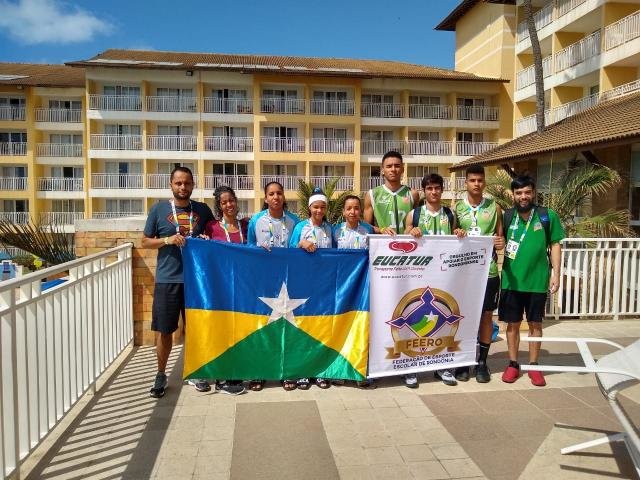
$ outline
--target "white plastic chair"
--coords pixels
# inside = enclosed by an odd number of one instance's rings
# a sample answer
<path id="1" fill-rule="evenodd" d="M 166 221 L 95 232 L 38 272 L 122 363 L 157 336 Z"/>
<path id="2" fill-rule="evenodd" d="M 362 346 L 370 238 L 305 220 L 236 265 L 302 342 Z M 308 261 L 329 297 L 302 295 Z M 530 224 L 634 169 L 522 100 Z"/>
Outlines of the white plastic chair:
<path id="1" fill-rule="evenodd" d="M 594 373 L 603 396 L 607 399 L 613 411 L 623 428 L 624 432 L 612 434 L 598 439 L 578 444 L 561 449 L 561 454 L 567 454 L 602 444 L 618 441 L 624 442 L 632 460 L 638 476 L 640 478 L 640 439 L 638 430 L 620 404 L 617 397 L 619 392 L 640 381 L 640 339 L 626 347 L 607 340 L 587 338 L 537 337 L 523 337 L 521 341 L 552 342 L 567 342 L 576 344 L 585 366 L 521 365 L 522 371 L 535 370 L 546 372 L 565 372 Z M 607 344 L 618 349 L 595 360 L 587 344 Z"/>

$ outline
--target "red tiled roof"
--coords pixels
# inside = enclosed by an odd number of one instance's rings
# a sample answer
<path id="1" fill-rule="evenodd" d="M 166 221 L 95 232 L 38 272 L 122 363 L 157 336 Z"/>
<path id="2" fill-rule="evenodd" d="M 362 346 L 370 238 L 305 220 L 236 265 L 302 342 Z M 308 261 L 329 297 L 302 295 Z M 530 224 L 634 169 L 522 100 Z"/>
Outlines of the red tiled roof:
<path id="1" fill-rule="evenodd" d="M 58 87 L 85 87 L 85 82 L 84 69 L 74 68 L 65 65 L 43 64 L 0 63 L 0 84 L 9 85 L 37 86 Z"/>

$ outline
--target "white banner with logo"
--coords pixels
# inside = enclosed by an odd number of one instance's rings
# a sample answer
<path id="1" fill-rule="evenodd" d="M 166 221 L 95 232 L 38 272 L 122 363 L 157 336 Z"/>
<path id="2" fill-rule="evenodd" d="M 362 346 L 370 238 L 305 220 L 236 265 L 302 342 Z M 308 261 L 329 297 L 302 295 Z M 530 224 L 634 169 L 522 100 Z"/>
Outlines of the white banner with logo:
<path id="1" fill-rule="evenodd" d="M 493 246 L 493 238 L 481 236 L 459 239 L 454 236 L 426 236 L 419 239 L 404 235 L 400 236 L 372 235 L 369 240 L 370 300 L 370 322 L 369 377 L 381 377 L 475 364 L 477 335 Z"/>

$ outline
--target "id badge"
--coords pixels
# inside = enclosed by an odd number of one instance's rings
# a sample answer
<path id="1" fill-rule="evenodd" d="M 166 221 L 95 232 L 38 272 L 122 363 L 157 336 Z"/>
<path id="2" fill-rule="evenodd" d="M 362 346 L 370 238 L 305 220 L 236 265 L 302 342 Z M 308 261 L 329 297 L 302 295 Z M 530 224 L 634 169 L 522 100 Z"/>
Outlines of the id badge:
<path id="1" fill-rule="evenodd" d="M 506 245 L 505 250 L 506 256 L 510 259 L 515 259 L 519 248 L 519 243 L 513 240 L 509 240 Z"/>
<path id="2" fill-rule="evenodd" d="M 468 232 L 468 236 L 481 236 L 481 231 L 480 227 L 476 227 L 471 227 Z"/>

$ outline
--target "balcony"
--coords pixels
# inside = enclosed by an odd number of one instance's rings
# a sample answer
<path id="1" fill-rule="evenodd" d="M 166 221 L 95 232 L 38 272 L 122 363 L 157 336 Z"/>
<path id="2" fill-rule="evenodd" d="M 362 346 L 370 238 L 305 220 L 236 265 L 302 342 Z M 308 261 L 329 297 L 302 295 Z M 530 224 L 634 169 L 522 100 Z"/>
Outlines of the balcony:
<path id="1" fill-rule="evenodd" d="M 305 139 L 296 137 L 261 137 L 261 150 L 264 152 L 305 152 Z"/>
<path id="2" fill-rule="evenodd" d="M 205 175 L 205 179 L 204 188 L 207 190 L 213 190 L 220 186 L 228 186 L 236 190 L 248 190 L 252 191 L 254 187 L 253 175 Z"/>
<path id="3" fill-rule="evenodd" d="M 240 114 L 253 114 L 253 99 L 223 99 L 211 97 L 204 97 L 204 113 L 217 113 Z"/>
<path id="4" fill-rule="evenodd" d="M 187 112 L 192 113 L 197 111 L 197 102 L 196 97 L 190 96 L 146 96 L 146 109 L 150 112 Z"/>
<path id="5" fill-rule="evenodd" d="M 354 101 L 352 100 L 335 101 L 329 100 L 311 100 L 310 106 L 311 108 L 311 114 L 320 115 L 339 115 L 350 116 L 354 115 Z"/>
<path id="6" fill-rule="evenodd" d="M 36 155 L 43 157 L 82 157 L 83 144 L 65 144 L 45 143 L 41 143 L 36 145 Z"/>
<path id="7" fill-rule="evenodd" d="M 553 109 L 551 117 L 551 122 L 557 122 L 581 112 L 597 104 L 599 96 L 598 94 L 592 94 L 594 95 L 587 96 L 575 101 L 569 102 Z"/>
<path id="8" fill-rule="evenodd" d="M 158 173 L 154 174 L 146 174 L 147 183 L 146 188 L 151 189 L 170 189 L 170 174 L 163 174 Z M 198 182 L 198 175 L 193 175 L 194 184 L 197 188 Z"/>
<path id="9" fill-rule="evenodd" d="M 383 155 L 390 151 L 395 151 L 404 154 L 405 152 L 405 142 L 398 140 L 363 140 L 361 143 L 361 155 Z"/>
<path id="10" fill-rule="evenodd" d="M 447 120 L 452 118 L 452 107 L 448 105 L 437 105 L 415 104 L 409 104 L 409 117 L 419 119 L 436 119 Z"/>
<path id="11" fill-rule="evenodd" d="M 352 154 L 354 151 L 354 140 L 352 139 L 315 138 L 311 140 L 311 153 L 327 153 L 348 154 Z"/>
<path id="12" fill-rule="evenodd" d="M 55 225 L 73 225 L 76 220 L 80 220 L 84 219 L 84 212 L 42 212 L 40 219 L 41 223 Z"/>
<path id="13" fill-rule="evenodd" d="M 340 191 L 349 191 L 353 190 L 354 184 L 354 176 L 339 176 L 335 189 L 335 190 Z M 309 181 L 315 186 L 324 189 L 328 183 L 335 180 L 337 177 L 325 176 L 312 176 Z"/>
<path id="14" fill-rule="evenodd" d="M 392 103 L 361 103 L 361 116 L 365 117 L 386 118 L 401 118 L 405 117 L 405 112 L 406 108 L 404 104 Z"/>
<path id="15" fill-rule="evenodd" d="M 261 175 L 261 181 L 262 185 L 266 185 L 266 184 L 274 181 L 279 182 L 283 186 L 285 190 L 297 190 L 299 186 L 300 181 L 306 181 L 305 176 L 293 175 Z"/>
<path id="16" fill-rule="evenodd" d="M 380 176 L 371 177 L 365 176 L 360 178 L 360 190 L 363 192 L 370 190 L 382 184 L 384 179 Z"/>
<path id="17" fill-rule="evenodd" d="M 555 54 L 555 72 L 557 73 L 579 64 L 587 60 L 600 54 L 601 48 L 601 32 L 598 30 L 579 41 L 561 50 Z"/>
<path id="18" fill-rule="evenodd" d="M 443 192 L 463 191 L 465 188 L 465 178 L 456 178 L 455 182 L 451 182 L 451 180 L 448 176 L 443 179 Z M 422 177 L 408 177 L 407 182 L 408 186 L 417 190 L 422 190 Z"/>
<path id="19" fill-rule="evenodd" d="M 91 143 L 91 149 L 100 150 L 142 150 L 142 135 L 128 135 L 96 134 L 92 134 L 90 139 Z"/>
<path id="20" fill-rule="evenodd" d="M 27 142 L 0 142 L 0 155 L 5 156 L 22 156 L 26 155 L 27 149 Z"/>
<path id="21" fill-rule="evenodd" d="M 539 10 L 533 15 L 536 29 L 538 31 L 553 21 L 553 11 L 554 3 L 552 0 Z M 520 42 L 529 38 L 529 33 L 526 20 L 519 23 L 517 27 L 517 41 Z"/>
<path id="22" fill-rule="evenodd" d="M 561 17 L 565 15 L 587 1 L 588 0 L 556 0 L 556 19 Z"/>
<path id="23" fill-rule="evenodd" d="M 84 189 L 84 178 L 58 177 L 40 177 L 38 180 L 38 191 L 57 191 L 78 192 L 82 192 Z"/>
<path id="24" fill-rule="evenodd" d="M 91 188 L 98 189 L 143 189 L 143 174 L 125 174 L 95 173 L 91 175 Z M 168 181 L 165 185 L 168 185 Z"/>
<path id="25" fill-rule="evenodd" d="M 30 216 L 29 212 L 9 212 L 3 211 L 5 212 L 0 212 L 0 221 L 7 221 L 16 224 L 26 224 L 30 222 Z"/>
<path id="26" fill-rule="evenodd" d="M 140 96 L 130 95 L 112 95 L 90 94 L 89 97 L 89 109 L 92 110 L 128 111 L 142 111 L 142 100 Z"/>
<path id="27" fill-rule="evenodd" d="M 76 109 L 60 109 L 38 108 L 35 111 L 37 122 L 58 123 L 78 123 L 82 122 L 82 110 Z"/>
<path id="28" fill-rule="evenodd" d="M 624 95 L 631 93 L 636 92 L 640 90 L 640 79 L 638 79 L 619 86 L 607 91 L 601 93 L 600 97 L 600 101 L 604 101 Z"/>
<path id="29" fill-rule="evenodd" d="M 204 147 L 205 151 L 228 152 L 253 152 L 253 137 L 243 137 L 221 136 L 206 136 L 204 139 Z"/>
<path id="30" fill-rule="evenodd" d="M 452 142 L 448 141 L 432 141 L 412 140 L 408 140 L 408 148 L 407 155 L 425 155 L 448 156 L 452 155 Z"/>
<path id="31" fill-rule="evenodd" d="M 499 116 L 499 107 L 479 106 L 465 106 L 459 105 L 457 108 L 457 120 L 474 121 L 497 121 Z"/>
<path id="32" fill-rule="evenodd" d="M 197 151 L 197 137 L 192 135 L 147 135 L 147 150 L 164 151 Z"/>
<path id="33" fill-rule="evenodd" d="M 261 113 L 301 114 L 305 113 L 305 99 L 292 99 L 270 98 L 263 98 L 261 100 Z"/>
<path id="34" fill-rule="evenodd" d="M 27 190 L 27 177 L 0 177 L 0 190 L 7 190 L 11 191 L 16 190 Z"/>
<path id="35" fill-rule="evenodd" d="M 6 106 L 0 106 L 0 121 L 4 120 L 15 121 L 24 121 L 26 118 L 26 107 Z"/>
<path id="36" fill-rule="evenodd" d="M 478 155 L 498 146 L 498 142 L 456 142 L 456 156 L 473 156 Z"/>
<path id="37" fill-rule="evenodd" d="M 517 72 L 516 77 L 516 90 L 522 89 L 535 83 L 535 74 L 534 65 L 531 65 Z M 553 58 L 551 54 L 543 59 L 543 78 L 547 78 L 553 74 Z"/>
<path id="38" fill-rule="evenodd" d="M 108 219 L 130 217 L 136 217 L 145 216 L 145 213 L 142 211 L 94 211 L 91 218 L 98 219 Z"/>
<path id="39" fill-rule="evenodd" d="M 610 25 L 605 28 L 604 47 L 605 51 L 615 48 L 639 37 L 640 37 L 640 11 L 638 11 Z"/>

